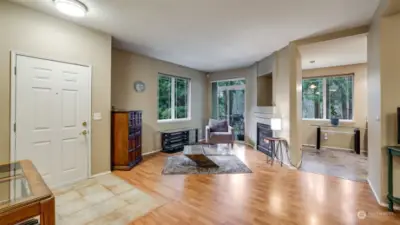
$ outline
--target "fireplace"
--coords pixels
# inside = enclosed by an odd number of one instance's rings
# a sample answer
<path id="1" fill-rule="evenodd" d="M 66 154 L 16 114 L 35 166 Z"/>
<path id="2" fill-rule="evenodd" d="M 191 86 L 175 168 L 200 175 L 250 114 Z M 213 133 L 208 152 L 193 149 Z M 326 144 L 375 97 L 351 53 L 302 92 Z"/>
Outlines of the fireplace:
<path id="1" fill-rule="evenodd" d="M 271 157 L 274 150 L 274 145 L 273 145 L 269 142 L 264 140 L 264 138 L 269 137 L 273 137 L 273 132 L 270 125 L 261 123 L 257 123 L 257 149 L 262 152 L 266 154 Z"/>

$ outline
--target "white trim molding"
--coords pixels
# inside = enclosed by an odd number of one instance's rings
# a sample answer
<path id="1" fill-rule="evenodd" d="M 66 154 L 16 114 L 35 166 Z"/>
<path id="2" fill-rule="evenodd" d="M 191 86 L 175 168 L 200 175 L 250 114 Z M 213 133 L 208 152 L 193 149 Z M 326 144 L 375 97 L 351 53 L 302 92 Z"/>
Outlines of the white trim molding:
<path id="1" fill-rule="evenodd" d="M 107 172 L 103 172 L 92 175 L 91 176 L 90 178 L 93 178 L 101 176 L 106 175 L 111 173 L 111 171 L 105 171 Z"/>
<path id="2" fill-rule="evenodd" d="M 375 190 L 371 184 L 370 180 L 369 179 L 368 177 L 367 180 L 367 181 L 369 185 L 371 190 L 372 190 L 374 196 L 378 204 L 383 207 L 388 208 L 388 204 L 381 201 Z M 393 206 L 395 210 L 400 210 L 400 206 L 395 205 Z"/>
<path id="3" fill-rule="evenodd" d="M 162 149 L 158 149 L 150 152 L 143 153 L 142 156 L 145 156 L 153 154 L 160 152 L 161 152 Z"/>
<path id="4" fill-rule="evenodd" d="M 325 148 L 334 150 L 345 151 L 351 152 L 352 150 L 354 153 L 354 149 L 344 148 L 331 146 L 327 146 L 321 145 L 321 148 Z M 302 144 L 302 147 L 307 147 L 316 148 L 316 145 L 312 144 Z M 359 151 L 361 152 L 366 153 L 369 152 L 364 149 L 363 149 L 361 150 Z"/>

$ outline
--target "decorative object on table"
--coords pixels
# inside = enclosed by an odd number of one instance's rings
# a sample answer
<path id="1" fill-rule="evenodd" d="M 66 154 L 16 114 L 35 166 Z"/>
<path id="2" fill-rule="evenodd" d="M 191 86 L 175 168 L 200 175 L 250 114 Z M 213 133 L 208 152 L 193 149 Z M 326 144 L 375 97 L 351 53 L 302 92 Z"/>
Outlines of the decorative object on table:
<path id="1" fill-rule="evenodd" d="M 227 122 L 215 120 L 213 119 L 209 119 L 209 123 L 206 127 L 206 143 L 211 144 L 217 144 L 222 143 L 231 144 L 233 147 L 234 139 L 234 132 L 232 127 L 227 125 Z M 222 128 L 215 128 L 220 124 L 226 124 L 227 128 L 227 132 L 216 131 L 218 130 L 222 130 Z M 225 130 L 225 126 L 223 129 Z"/>
<path id="2" fill-rule="evenodd" d="M 393 194 L 393 156 L 395 156 L 400 157 L 400 146 L 390 146 L 387 148 L 388 154 L 388 193 L 387 197 L 388 201 L 388 210 L 392 212 L 394 211 L 394 210 L 393 203 L 400 204 L 400 197 L 394 197 Z"/>
<path id="3" fill-rule="evenodd" d="M 199 167 L 195 162 L 183 155 L 179 155 L 175 156 L 171 156 L 167 158 L 166 163 L 162 172 L 162 174 L 166 175 L 181 174 L 224 174 L 247 173 L 252 173 L 252 171 L 238 158 L 234 155 L 230 156 L 208 156 L 212 161 L 218 165 L 218 167 Z"/>
<path id="4" fill-rule="evenodd" d="M 141 81 L 135 81 L 134 84 L 134 88 L 136 92 L 140 93 L 145 91 L 146 87 L 145 83 Z"/>
<path id="5" fill-rule="evenodd" d="M 134 166 L 138 164 L 142 159 L 142 111 L 113 111 L 112 114 L 112 167 L 113 170 L 130 170 Z"/>
<path id="6" fill-rule="evenodd" d="M 271 123 L 271 130 L 275 131 L 279 131 L 282 130 L 282 119 L 280 118 L 275 117 L 270 119 Z"/>
<path id="7" fill-rule="evenodd" d="M 23 160 L 8 164 L 0 165 L 0 186 L 6 190 L 14 194 L 5 194 L 3 191 L 0 197 L 0 224 L 17 224 L 35 217 L 40 216 L 40 225 L 56 225 L 55 200 L 54 196 L 31 161 L 27 160 Z"/>
<path id="8" fill-rule="evenodd" d="M 196 128 L 184 128 L 180 129 L 170 130 L 161 131 L 161 140 L 162 152 L 169 153 L 173 153 L 177 152 L 182 151 L 184 150 L 184 146 L 187 145 L 197 144 L 198 142 L 198 129 Z"/>
<path id="9" fill-rule="evenodd" d="M 338 126 L 339 125 L 339 121 L 338 114 L 333 104 L 330 107 L 331 120 L 331 124 L 334 126 Z"/>

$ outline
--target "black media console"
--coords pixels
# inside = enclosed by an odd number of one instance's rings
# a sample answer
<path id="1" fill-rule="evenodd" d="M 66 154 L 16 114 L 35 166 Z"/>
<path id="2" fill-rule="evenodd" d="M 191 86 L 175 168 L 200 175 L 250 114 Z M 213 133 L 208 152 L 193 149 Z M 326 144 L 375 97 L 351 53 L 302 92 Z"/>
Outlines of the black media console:
<path id="1" fill-rule="evenodd" d="M 161 131 L 161 140 L 162 152 L 171 153 L 180 152 L 178 151 L 183 151 L 185 145 L 190 145 L 198 143 L 198 129 L 196 128 L 182 128 L 184 129 L 175 130 L 171 130 Z"/>

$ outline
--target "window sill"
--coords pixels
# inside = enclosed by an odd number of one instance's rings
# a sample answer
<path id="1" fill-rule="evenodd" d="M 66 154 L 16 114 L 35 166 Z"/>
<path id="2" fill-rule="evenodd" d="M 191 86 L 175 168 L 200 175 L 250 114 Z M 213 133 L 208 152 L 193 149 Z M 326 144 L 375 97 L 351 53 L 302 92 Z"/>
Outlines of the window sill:
<path id="1" fill-rule="evenodd" d="M 319 122 L 330 122 L 330 119 L 316 119 L 302 118 L 303 121 Z M 357 122 L 353 120 L 349 120 L 339 119 L 339 123 L 355 123 Z"/>
<path id="2" fill-rule="evenodd" d="M 184 119 L 171 119 L 161 120 L 157 120 L 157 123 L 173 123 L 186 122 L 191 121 L 191 118 L 186 118 Z"/>

